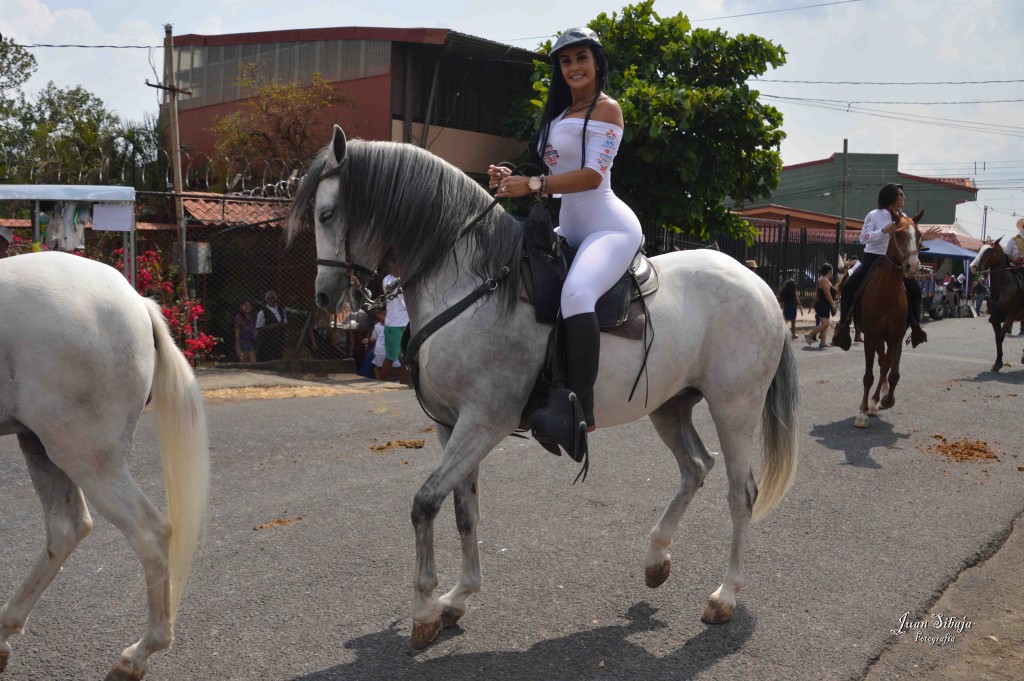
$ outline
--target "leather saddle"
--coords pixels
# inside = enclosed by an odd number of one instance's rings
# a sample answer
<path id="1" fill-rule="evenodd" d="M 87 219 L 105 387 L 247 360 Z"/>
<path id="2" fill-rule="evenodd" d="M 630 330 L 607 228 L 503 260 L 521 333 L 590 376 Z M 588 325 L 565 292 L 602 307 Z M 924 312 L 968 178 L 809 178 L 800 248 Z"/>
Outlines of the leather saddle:
<path id="1" fill-rule="evenodd" d="M 537 322 L 555 325 L 558 318 L 562 285 L 576 253 L 564 239 L 555 235 L 548 215 L 543 205 L 536 203 L 524 224 L 524 236 L 522 252 L 525 294 L 522 298 L 534 305 Z M 642 340 L 647 322 L 646 308 L 641 301 L 659 288 L 660 278 L 657 267 L 639 250 L 628 269 L 611 289 L 599 298 L 596 309 L 601 330 L 634 340 Z"/>

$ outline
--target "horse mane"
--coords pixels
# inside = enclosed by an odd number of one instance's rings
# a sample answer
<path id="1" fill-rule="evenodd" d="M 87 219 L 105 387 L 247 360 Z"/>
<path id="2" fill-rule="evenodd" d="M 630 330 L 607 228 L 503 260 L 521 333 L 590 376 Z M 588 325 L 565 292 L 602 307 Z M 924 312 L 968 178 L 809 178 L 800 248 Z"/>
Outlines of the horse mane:
<path id="1" fill-rule="evenodd" d="M 383 254 L 393 247 L 404 282 L 413 288 L 450 266 L 460 267 L 454 256 L 456 244 L 467 227 L 486 210 L 492 199 L 484 189 L 463 172 L 426 150 L 405 143 L 357 140 L 348 141 L 340 173 L 340 194 L 346 230 L 352 230 L 351 241 L 365 245 L 370 252 Z M 519 264 L 523 235 L 521 223 L 499 206 L 495 206 L 465 233 L 472 237 L 468 261 L 461 266 L 481 280 L 493 277 L 505 264 L 511 269 L 500 294 L 503 309 L 507 312 L 513 310 L 519 298 L 520 276 Z M 287 232 L 290 240 L 308 220 L 322 174 L 328 170 L 329 147 L 324 146 L 299 184 L 289 216 Z M 373 269 L 379 263 L 359 263 Z"/>

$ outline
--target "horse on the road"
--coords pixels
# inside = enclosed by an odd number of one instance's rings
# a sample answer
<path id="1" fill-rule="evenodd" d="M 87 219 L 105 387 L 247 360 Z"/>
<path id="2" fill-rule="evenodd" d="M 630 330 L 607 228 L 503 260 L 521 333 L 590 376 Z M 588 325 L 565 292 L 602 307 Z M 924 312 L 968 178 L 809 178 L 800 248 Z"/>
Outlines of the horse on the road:
<path id="1" fill-rule="evenodd" d="M 19 255 L 0 262 L 0 436 L 16 434 L 44 513 L 46 544 L 27 577 L 0 611 L 0 672 L 11 657 L 10 636 L 21 632 L 33 606 L 93 525 L 85 500 L 122 532 L 144 566 L 149 609 L 148 626 L 141 640 L 124 650 L 107 677 L 107 681 L 137 681 L 147 672 L 149 656 L 171 646 L 175 616 L 205 519 L 209 482 L 209 458 L 204 410 L 194 373 L 172 338 L 158 304 L 139 295 L 116 269 L 85 258 L 56 251 Z M 130 475 L 127 458 L 140 415 L 153 400 L 163 468 L 167 511 L 163 514 L 150 502 Z"/>
<path id="2" fill-rule="evenodd" d="M 1012 266 L 1000 244 L 1001 238 L 984 244 L 970 266 L 972 273 L 988 271 L 991 284 L 988 302 L 989 312 L 989 320 L 994 332 L 997 356 L 990 371 L 997 372 L 1003 367 L 1003 341 L 1014 321 L 1024 322 L 1024 291 L 1021 284 L 1021 268 Z M 1024 365 L 1024 352 L 1020 361 Z"/>
<path id="3" fill-rule="evenodd" d="M 337 126 L 334 135 L 301 182 L 290 214 L 289 231 L 293 236 L 312 213 L 317 251 L 316 302 L 332 311 L 354 283 L 363 289 L 384 256 L 393 253 L 399 265 L 414 338 L 431 321 L 474 294 L 482 296 L 423 342 L 417 356 L 419 393 L 424 408 L 440 422 L 437 431 L 444 450 L 439 463 L 415 496 L 411 514 L 416 538 L 412 644 L 422 648 L 465 613 L 468 598 L 481 589 L 477 532 L 479 513 L 478 467 L 489 452 L 518 425 L 544 361 L 550 327 L 537 322 L 532 307 L 520 303 L 523 227 L 466 174 L 419 147 L 388 142 L 348 141 Z M 749 522 L 762 516 L 779 503 L 795 475 L 797 456 L 797 377 L 790 343 L 774 293 L 763 281 L 736 261 L 720 253 L 704 250 L 655 257 L 661 284 L 646 302 L 654 330 L 644 372 L 645 348 L 641 342 L 603 334 L 594 413 L 599 428 L 623 424 L 647 415 L 676 459 L 681 475 L 678 490 L 651 534 L 644 570 L 648 586 L 657 587 L 670 575 L 669 545 L 681 516 L 715 461 L 691 422 L 694 406 L 706 399 L 720 439 L 729 482 L 728 500 L 733 524 L 732 544 L 726 576 L 705 607 L 704 620 L 721 624 L 731 619 L 743 581 L 742 560 Z M 462 575 L 454 589 L 437 599 L 432 525 L 442 503 L 452 492 L 462 549 Z M 763 433 L 763 456 L 757 483 L 750 464 L 759 422 Z M 632 400 L 628 397 L 639 373 L 647 380 Z"/>
<path id="4" fill-rule="evenodd" d="M 903 344 L 908 328 L 908 302 L 903 278 L 915 276 L 920 263 L 918 254 L 922 240 L 918 224 L 923 214 L 922 210 L 912 218 L 901 215 L 895 216 L 895 228 L 890 237 L 885 257 L 878 259 L 866 275 L 860 291 L 855 314 L 862 334 L 865 359 L 862 401 L 854 425 L 861 428 L 868 427 L 868 416 L 877 416 L 880 409 L 888 409 L 895 405 L 895 390 L 900 378 L 899 370 Z M 879 382 L 869 403 L 869 394 L 874 381 L 873 371 L 876 358 L 879 368 Z"/>

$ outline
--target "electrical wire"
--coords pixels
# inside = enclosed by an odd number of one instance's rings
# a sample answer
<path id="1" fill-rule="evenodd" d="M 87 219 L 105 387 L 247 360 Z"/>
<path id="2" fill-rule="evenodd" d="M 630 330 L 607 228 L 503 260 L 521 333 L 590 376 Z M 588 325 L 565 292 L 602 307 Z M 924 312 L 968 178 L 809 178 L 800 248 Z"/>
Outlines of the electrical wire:
<path id="1" fill-rule="evenodd" d="M 864 85 L 881 86 L 894 85 L 898 86 L 919 85 L 960 85 L 991 84 L 1024 83 L 1024 79 L 996 80 L 961 81 L 907 81 L 903 82 L 897 81 L 831 81 L 770 79 L 754 78 L 753 81 L 764 82 L 806 84 L 847 85 Z"/>
<path id="2" fill-rule="evenodd" d="M 802 101 L 841 104 L 851 105 L 858 104 L 912 105 L 954 105 L 977 104 L 1004 103 L 1018 103 L 1024 101 L 1024 99 L 975 100 L 967 101 L 905 101 L 883 100 L 855 100 L 788 97 L 773 95 L 766 93 L 760 93 L 766 96 L 771 96 L 779 98 L 787 98 L 792 101 Z"/>

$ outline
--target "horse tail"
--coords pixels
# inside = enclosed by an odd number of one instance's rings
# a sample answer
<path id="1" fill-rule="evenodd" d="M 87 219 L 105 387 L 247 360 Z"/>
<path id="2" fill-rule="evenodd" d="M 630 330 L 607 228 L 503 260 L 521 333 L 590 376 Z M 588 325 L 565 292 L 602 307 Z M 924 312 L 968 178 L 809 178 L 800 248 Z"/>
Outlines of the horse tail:
<path id="1" fill-rule="evenodd" d="M 167 514 L 171 529 L 168 560 L 170 583 L 170 620 L 172 624 L 191 569 L 193 560 L 205 523 L 209 497 L 210 465 L 205 414 L 199 387 L 192 369 L 171 336 L 158 304 L 151 300 L 143 299 L 152 322 L 156 354 L 155 372 L 152 391 L 164 478 Z"/>
<path id="2" fill-rule="evenodd" d="M 782 499 L 796 476 L 798 454 L 797 425 L 798 385 L 795 360 L 790 344 L 786 341 L 775 374 L 768 390 L 762 414 L 763 454 L 762 464 L 757 484 L 758 492 L 752 511 L 752 520 L 756 521 L 767 515 Z"/>

